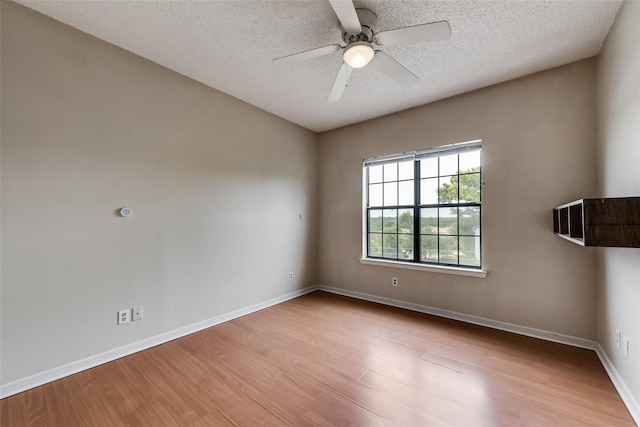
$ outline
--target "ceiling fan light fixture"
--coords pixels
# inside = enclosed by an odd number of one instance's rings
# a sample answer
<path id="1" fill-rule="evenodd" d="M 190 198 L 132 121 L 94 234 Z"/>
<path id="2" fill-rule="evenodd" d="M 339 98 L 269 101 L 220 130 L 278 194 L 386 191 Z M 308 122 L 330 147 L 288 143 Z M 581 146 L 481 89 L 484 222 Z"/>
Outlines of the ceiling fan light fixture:
<path id="1" fill-rule="evenodd" d="M 373 48 L 371 44 L 367 42 L 356 42 L 349 45 L 345 50 L 343 54 L 343 58 L 344 62 L 352 68 L 361 68 L 367 65 L 373 58 L 375 53 Z"/>

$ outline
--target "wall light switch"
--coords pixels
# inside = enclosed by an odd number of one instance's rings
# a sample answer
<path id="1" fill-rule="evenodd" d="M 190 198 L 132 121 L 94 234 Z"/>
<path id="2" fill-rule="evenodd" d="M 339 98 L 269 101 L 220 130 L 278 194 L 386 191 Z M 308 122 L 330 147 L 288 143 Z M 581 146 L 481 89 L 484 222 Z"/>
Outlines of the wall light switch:
<path id="1" fill-rule="evenodd" d="M 133 316 L 132 314 L 132 321 L 135 321 L 142 320 L 143 316 L 143 307 L 141 306 L 137 306 L 132 309 Z"/>
<path id="2" fill-rule="evenodd" d="M 626 357 L 629 358 L 630 350 L 629 346 L 630 347 L 628 338 L 623 336 L 622 344 L 623 346 L 623 350 L 625 354 Z"/>

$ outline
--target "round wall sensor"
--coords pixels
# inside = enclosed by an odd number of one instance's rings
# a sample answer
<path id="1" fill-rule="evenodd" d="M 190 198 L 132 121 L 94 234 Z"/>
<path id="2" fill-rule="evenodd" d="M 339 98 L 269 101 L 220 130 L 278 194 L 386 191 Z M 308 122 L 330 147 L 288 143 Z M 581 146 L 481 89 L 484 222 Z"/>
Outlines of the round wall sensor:
<path id="1" fill-rule="evenodd" d="M 133 211 L 129 208 L 128 208 L 125 207 L 120 209 L 120 215 L 123 217 L 127 217 L 131 216 L 132 212 Z"/>

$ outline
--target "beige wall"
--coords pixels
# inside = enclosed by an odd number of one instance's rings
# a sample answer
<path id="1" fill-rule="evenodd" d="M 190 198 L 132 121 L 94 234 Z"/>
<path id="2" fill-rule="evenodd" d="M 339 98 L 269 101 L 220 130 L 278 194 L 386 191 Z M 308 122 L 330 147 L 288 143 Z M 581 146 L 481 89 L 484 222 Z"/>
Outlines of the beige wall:
<path id="1" fill-rule="evenodd" d="M 598 175 L 596 171 L 596 61 L 587 60 L 371 121 L 317 135 L 12 3 L 1 2 L 1 197 L 0 382 L 5 383 L 318 283 L 545 330 L 599 340 L 636 398 L 640 397 L 638 250 L 582 248 L 552 236 L 550 218 L 551 207 L 581 197 L 639 195 L 640 88 L 637 83 L 640 2 L 625 2 L 598 62 Z M 483 253 L 488 278 L 482 279 L 361 265 L 361 159 L 480 138 L 484 140 Z M 144 321 L 116 327 L 116 310 L 141 304 L 146 308 Z M 632 358 L 627 361 L 615 347 L 613 333 L 616 327 L 632 340 Z M 114 213 L 122 205 L 133 208 L 133 217 L 124 220 Z M 401 279 L 398 288 L 390 286 L 390 277 Z M 596 288 L 599 293 L 596 324 Z"/>
<path id="2" fill-rule="evenodd" d="M 597 62 L 598 77 L 597 81 L 598 133 L 597 137 L 599 194 L 605 197 L 615 197 L 640 196 L 640 51 L 637 44 L 640 39 L 640 1 L 625 1 L 608 36 Z M 622 248 L 604 248 L 598 250 L 598 340 L 636 400 L 640 403 L 640 249 Z M 615 335 L 616 328 L 630 340 L 630 358 L 626 358 L 623 351 L 616 346 Z"/>
<path id="3" fill-rule="evenodd" d="M 319 205 L 320 209 L 318 279 L 319 284 L 351 290 L 589 339 L 596 338 L 596 307 L 595 248 L 584 248 L 555 237 L 552 231 L 551 210 L 555 205 L 596 194 L 595 157 L 595 59 L 590 59 L 392 115 L 321 134 L 319 150 Z M 360 264 L 362 220 L 362 159 L 474 139 L 483 139 L 483 263 L 489 273 L 486 279 L 481 279 Z M 391 286 L 391 276 L 400 278 L 397 289 Z"/>
<path id="4" fill-rule="evenodd" d="M 1 380 L 2 384 L 51 368 L 244 307 L 314 284 L 315 272 L 316 135 L 290 123 L 12 3 L 2 2 L 2 124 L 1 159 L 2 197 Z M 143 304 L 145 320 L 116 327 L 116 310 Z M 122 206 L 133 208 L 133 216 L 125 219 L 114 214 Z"/>

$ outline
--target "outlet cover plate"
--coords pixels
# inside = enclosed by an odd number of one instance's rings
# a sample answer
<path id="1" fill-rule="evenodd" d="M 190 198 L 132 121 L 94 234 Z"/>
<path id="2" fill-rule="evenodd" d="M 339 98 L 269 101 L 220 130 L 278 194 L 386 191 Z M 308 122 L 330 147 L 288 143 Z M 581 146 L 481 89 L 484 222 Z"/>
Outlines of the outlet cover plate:
<path id="1" fill-rule="evenodd" d="M 128 310 L 122 310 L 118 311 L 118 317 L 117 324 L 120 325 L 127 323 L 130 321 L 130 310 L 126 309 Z"/>

